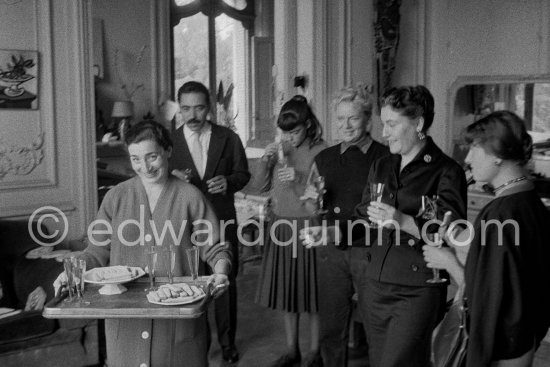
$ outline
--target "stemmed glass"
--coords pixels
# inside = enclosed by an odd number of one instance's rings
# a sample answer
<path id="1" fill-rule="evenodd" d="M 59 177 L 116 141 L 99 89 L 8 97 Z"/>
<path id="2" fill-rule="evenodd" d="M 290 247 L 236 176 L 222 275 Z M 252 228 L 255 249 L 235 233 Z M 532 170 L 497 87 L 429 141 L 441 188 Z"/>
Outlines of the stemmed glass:
<path id="1" fill-rule="evenodd" d="M 147 252 L 147 263 L 149 280 L 150 284 L 148 288 L 145 289 L 146 292 L 156 291 L 158 289 L 155 285 L 155 270 L 157 263 L 159 251 L 157 247 L 158 246 L 151 246 L 151 247 Z"/>
<path id="2" fill-rule="evenodd" d="M 438 210 L 437 204 L 438 196 L 436 195 L 431 196 L 425 195 L 424 194 L 421 198 L 421 215 L 422 219 L 430 220 L 438 218 L 437 217 L 437 208 Z"/>
<path id="3" fill-rule="evenodd" d="M 443 242 L 441 238 L 439 233 L 435 232 L 436 233 L 428 233 L 427 236 L 428 241 L 427 242 L 428 245 L 433 246 L 437 248 L 441 248 Z M 433 278 L 426 280 L 428 281 L 425 282 L 434 284 L 437 283 L 442 283 L 447 282 L 447 279 L 443 278 L 440 277 L 440 269 L 434 268 L 432 268 L 433 276 Z"/>
<path id="4" fill-rule="evenodd" d="M 168 272 L 169 284 L 173 284 L 173 279 L 175 266 L 176 254 L 176 246 L 174 245 L 170 245 L 167 251 L 168 257 Z"/>
<path id="5" fill-rule="evenodd" d="M 382 200 L 384 187 L 384 183 L 371 183 L 370 186 L 370 200 L 373 202 L 379 202 L 379 204 Z M 377 228 L 379 224 L 370 221 L 369 226 L 372 228 Z"/>
<path id="6" fill-rule="evenodd" d="M 278 160 L 283 167 L 286 168 L 287 168 L 288 164 L 288 161 L 286 156 L 284 152 L 283 145 L 283 141 L 280 141 L 278 144 Z"/>
<path id="7" fill-rule="evenodd" d="M 83 296 L 85 285 L 84 279 L 84 275 L 86 271 L 86 260 L 78 259 L 72 256 L 71 259 L 73 270 L 73 277 L 75 285 L 76 293 L 76 303 L 79 305 L 88 305 L 91 303 L 83 300 Z"/>
<path id="8" fill-rule="evenodd" d="M 437 203 L 438 199 L 438 195 L 429 196 L 424 194 L 421 198 L 421 204 L 422 206 L 420 211 L 422 219 L 433 220 L 437 218 L 438 205 Z M 433 246 L 437 248 L 441 248 L 443 241 L 440 236 L 441 235 L 437 232 L 433 233 L 427 233 L 427 245 Z M 440 277 L 440 269 L 432 269 L 433 274 L 433 278 L 427 280 L 426 283 L 443 283 L 448 280 Z"/>
<path id="9" fill-rule="evenodd" d="M 199 252 L 197 247 L 193 246 L 193 247 L 186 249 L 186 253 L 189 267 L 191 274 L 193 282 L 194 283 L 197 281 L 198 277 L 199 256 Z"/>
<path id="10" fill-rule="evenodd" d="M 67 285 L 69 296 L 63 301 L 68 302 L 73 302 L 74 300 L 75 281 L 74 277 L 73 258 L 72 258 L 67 257 L 63 259 L 63 264 L 65 273 L 67 280 Z"/>
<path id="11" fill-rule="evenodd" d="M 320 215 L 325 214 L 328 212 L 324 207 L 324 196 L 326 192 L 325 185 L 325 177 L 323 176 L 318 176 L 314 181 L 315 187 L 317 191 L 318 195 L 317 201 L 318 205 L 318 209 L 316 210 L 316 214 Z"/>

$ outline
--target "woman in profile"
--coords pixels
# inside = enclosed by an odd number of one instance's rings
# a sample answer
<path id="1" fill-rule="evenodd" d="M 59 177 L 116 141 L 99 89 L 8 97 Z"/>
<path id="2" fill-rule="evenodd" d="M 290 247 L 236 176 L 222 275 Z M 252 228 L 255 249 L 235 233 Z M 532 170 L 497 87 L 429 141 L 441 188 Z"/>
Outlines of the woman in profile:
<path id="1" fill-rule="evenodd" d="M 322 132 L 321 125 L 309 106 L 305 97 L 297 95 L 283 105 L 277 123 L 284 138 L 284 143 L 272 143 L 266 147 L 260 168 L 259 176 L 264 191 L 270 190 L 273 205 L 272 224 L 276 226 L 272 239 L 271 230 L 267 232 L 264 256 L 256 300 L 260 305 L 283 311 L 288 351 L 274 362 L 273 366 L 282 367 L 291 366 L 301 361 L 298 337 L 300 314 L 309 314 L 311 337 L 310 351 L 303 361 L 303 366 L 322 366 L 319 351 L 319 324 L 317 295 L 317 273 L 315 251 L 304 248 L 298 238 L 298 231 L 303 228 L 306 220 L 311 219 L 311 213 L 300 198 L 303 194 L 308 183 L 308 176 L 316 155 L 327 146 L 321 138 Z M 292 226 L 282 223 L 286 220 L 291 222 Z"/>
<path id="2" fill-rule="evenodd" d="M 470 166 L 475 180 L 490 183 L 494 188 L 495 198 L 483 208 L 476 219 L 471 234 L 468 230 L 446 239 L 451 248 L 424 247 L 424 255 L 429 267 L 446 269 L 459 284 L 465 283 L 464 297 L 468 308 L 467 330 L 470 336 L 466 359 L 466 367 L 496 367 L 505 366 L 524 367 L 531 366 L 535 350 L 543 339 L 550 325 L 550 295 L 548 291 L 550 280 L 550 214 L 539 198 L 525 168 L 532 152 L 532 140 L 520 118 L 510 111 L 499 111 L 490 114 L 467 127 L 465 138 L 471 147 L 465 161 Z M 454 246 L 470 243 L 465 265 L 455 256 Z"/>

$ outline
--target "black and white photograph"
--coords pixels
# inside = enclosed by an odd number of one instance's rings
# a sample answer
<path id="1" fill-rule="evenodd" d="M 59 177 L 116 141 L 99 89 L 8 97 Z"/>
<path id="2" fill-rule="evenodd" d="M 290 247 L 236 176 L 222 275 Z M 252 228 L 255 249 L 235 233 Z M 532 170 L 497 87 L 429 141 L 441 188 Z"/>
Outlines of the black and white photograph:
<path id="1" fill-rule="evenodd" d="M 0 0 L 0 367 L 550 367 L 550 0 Z"/>

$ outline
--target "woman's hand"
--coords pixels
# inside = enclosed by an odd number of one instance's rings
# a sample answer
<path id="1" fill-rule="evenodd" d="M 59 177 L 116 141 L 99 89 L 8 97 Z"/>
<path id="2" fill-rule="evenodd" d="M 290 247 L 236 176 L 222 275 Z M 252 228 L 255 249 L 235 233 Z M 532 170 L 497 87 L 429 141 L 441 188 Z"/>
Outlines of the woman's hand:
<path id="1" fill-rule="evenodd" d="M 319 226 L 314 226 L 310 227 L 307 227 L 300 230 L 299 238 L 302 240 L 302 244 L 307 248 L 318 247 L 316 246 L 326 245 L 329 243 L 334 242 L 336 238 L 341 238 L 340 229 L 334 226 L 327 227 Z"/>
<path id="2" fill-rule="evenodd" d="M 319 194 L 315 186 L 311 185 L 307 185 L 305 189 L 304 193 L 300 198 L 300 200 L 316 200 L 319 198 Z"/>
<path id="3" fill-rule="evenodd" d="M 57 296 L 58 294 L 59 289 L 64 286 L 68 283 L 66 274 L 65 272 L 61 272 L 55 280 L 53 284 L 54 290 L 54 295 Z"/>
<path id="4" fill-rule="evenodd" d="M 275 142 L 273 143 L 268 144 L 264 150 L 264 154 L 262 158 L 265 161 L 272 159 L 270 158 L 277 154 L 279 144 Z"/>
<path id="5" fill-rule="evenodd" d="M 39 286 L 29 294 L 24 310 L 26 311 L 33 310 L 42 310 L 44 306 L 46 299 L 47 296 L 45 290 L 40 286 Z"/>
<path id="6" fill-rule="evenodd" d="M 296 177 L 296 173 L 294 168 L 292 167 L 284 167 L 286 168 L 281 168 L 277 170 L 278 175 L 278 179 L 282 182 L 289 182 L 294 181 Z"/>
<path id="7" fill-rule="evenodd" d="M 211 284 L 212 289 L 210 294 L 215 298 L 221 296 L 228 288 L 230 283 L 227 275 L 220 273 L 214 273 L 208 278 L 206 282 L 207 286 Z"/>
<path id="8" fill-rule="evenodd" d="M 461 285 L 464 281 L 464 270 L 457 256 L 451 248 L 444 247 L 440 248 L 428 245 L 425 245 L 421 248 L 423 249 L 424 259 L 427 263 L 427 268 L 443 269 L 448 272 L 458 285 Z"/>
<path id="9" fill-rule="evenodd" d="M 375 223 L 381 223 L 385 226 L 390 226 L 392 221 L 396 222 L 400 226 L 403 214 L 398 210 L 392 206 L 387 204 L 375 201 L 371 201 L 367 209 L 367 213 L 369 217 L 369 220 Z"/>
<path id="10" fill-rule="evenodd" d="M 450 248 L 442 247 L 440 248 L 435 246 L 425 245 L 422 247 L 423 251 L 424 259 L 427 263 L 427 267 L 431 268 L 448 270 L 457 264 L 457 259 L 454 253 Z"/>

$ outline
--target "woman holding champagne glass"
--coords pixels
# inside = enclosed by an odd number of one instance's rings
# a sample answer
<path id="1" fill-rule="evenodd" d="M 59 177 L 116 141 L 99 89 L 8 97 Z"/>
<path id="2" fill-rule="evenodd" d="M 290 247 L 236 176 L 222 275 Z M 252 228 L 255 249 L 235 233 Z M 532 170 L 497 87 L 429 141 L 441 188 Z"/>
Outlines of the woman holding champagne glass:
<path id="1" fill-rule="evenodd" d="M 148 262 L 148 253 L 155 248 L 168 248 L 171 244 L 176 252 L 173 275 L 184 276 L 190 273 L 185 251 L 193 246 L 191 238 L 194 231 L 199 231 L 193 240 L 199 245 L 200 257 L 215 270 L 207 281 L 213 284 L 215 297 L 229 285 L 227 276 L 231 265 L 231 255 L 227 245 L 219 242 L 219 224 L 212 208 L 200 191 L 192 185 L 176 178 L 169 173 L 168 161 L 173 147 L 168 130 L 155 121 L 143 121 L 131 127 L 126 135 L 125 141 L 127 145 L 131 164 L 136 176 L 119 184 L 107 192 L 99 210 L 96 221 L 110 224 L 112 231 L 94 232 L 94 236 L 89 237 L 90 244 L 79 258 L 86 260 L 88 269 L 113 265 L 142 266 Z M 105 325 L 108 366 L 136 366 L 143 364 L 154 366 L 182 365 L 207 366 L 207 332 L 206 315 L 195 319 L 106 319 Z M 171 265 L 171 259 L 165 256 L 157 256 L 155 269 L 148 269 L 156 275 L 166 276 Z M 176 234 L 183 234 L 176 239 L 163 229 L 171 226 Z M 192 226 L 199 219 L 211 226 Z M 54 286 L 63 280 L 63 275 L 59 275 Z M 164 237 L 160 238 L 160 233 L 165 233 Z"/>
<path id="2" fill-rule="evenodd" d="M 321 125 L 303 96 L 298 95 L 287 101 L 282 107 L 276 124 L 282 131 L 284 143 L 272 143 L 266 147 L 260 168 L 259 177 L 262 191 L 270 190 L 273 208 L 270 226 L 274 226 L 272 239 L 271 229 L 267 233 L 262 266 L 262 271 L 258 285 L 256 300 L 260 304 L 273 309 L 283 311 L 287 341 L 288 351 L 274 362 L 273 366 L 292 366 L 302 359 L 299 348 L 298 331 L 300 314 L 309 313 L 311 336 L 311 351 L 305 356 L 302 366 L 320 366 L 317 305 L 317 278 L 315 252 L 303 248 L 298 238 L 298 231 L 304 227 L 305 221 L 311 219 L 311 214 L 300 199 L 304 192 L 315 155 L 326 147 L 322 137 Z"/>
<path id="3" fill-rule="evenodd" d="M 442 152 L 427 133 L 434 119 L 434 98 L 425 86 L 391 88 L 381 99 L 381 118 L 383 126 L 383 137 L 388 143 L 391 154 L 376 161 L 371 168 L 361 204 L 356 207 L 357 216 L 378 224 L 377 238 L 371 238 L 371 246 L 366 251 L 367 265 L 365 269 L 364 285 L 368 290 L 359 294 L 361 304 L 366 304 L 365 313 L 370 365 L 374 367 L 424 367 L 430 365 L 430 344 L 432 331 L 443 315 L 446 298 L 447 283 L 436 283 L 428 282 L 432 277 L 432 270 L 426 266 L 422 252 L 426 232 L 437 232 L 437 226 L 424 228 L 427 221 L 422 215 L 422 195 L 437 196 L 437 219 L 442 221 L 444 212 L 450 211 L 453 219 L 466 218 L 466 182 L 463 169 L 453 160 Z M 372 201 L 370 192 L 372 183 L 384 183 L 381 200 Z"/>
<path id="4" fill-rule="evenodd" d="M 469 336 L 465 367 L 498 367 L 503 366 L 526 367 L 531 366 L 535 351 L 550 326 L 550 297 L 547 291 L 550 278 L 550 232 L 549 228 L 550 214 L 541 201 L 532 183 L 527 177 L 525 166 L 532 154 L 532 140 L 520 118 L 510 111 L 500 111 L 489 114 L 466 128 L 465 138 L 471 147 L 465 161 L 471 168 L 475 181 L 490 183 L 494 188 L 495 198 L 481 210 L 473 225 L 473 231 L 465 230 L 460 233 L 448 234 L 445 241 L 452 247 L 440 249 L 424 246 L 424 255 L 429 267 L 446 269 L 455 280 L 465 288 L 463 294 L 468 310 L 467 329 Z M 466 261 L 460 256 L 468 248 Z"/>

